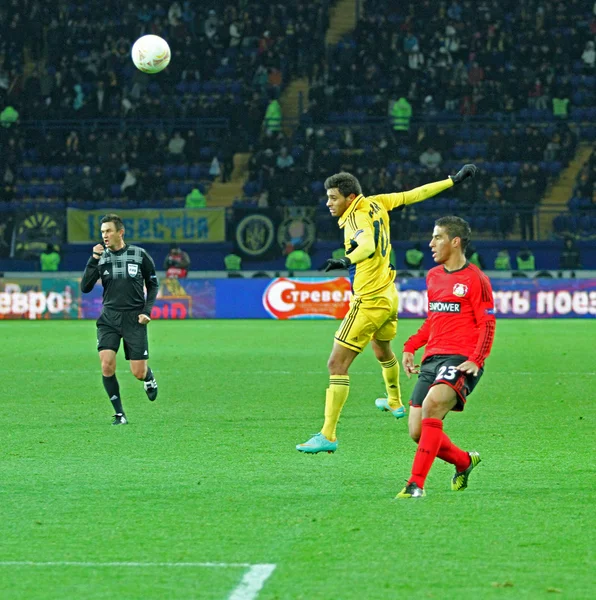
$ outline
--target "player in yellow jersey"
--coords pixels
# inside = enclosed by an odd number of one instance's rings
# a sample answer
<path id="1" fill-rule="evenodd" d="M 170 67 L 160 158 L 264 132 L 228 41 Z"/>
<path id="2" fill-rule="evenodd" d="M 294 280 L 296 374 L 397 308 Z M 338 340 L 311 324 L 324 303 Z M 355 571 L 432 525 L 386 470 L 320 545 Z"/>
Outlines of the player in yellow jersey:
<path id="1" fill-rule="evenodd" d="M 376 358 L 380 362 L 388 396 L 375 401 L 378 409 L 391 412 L 396 418 L 403 418 L 406 413 L 401 401 L 399 382 L 399 364 L 391 348 L 391 342 L 397 331 L 398 297 L 394 282 L 395 271 L 389 260 L 391 250 L 389 220 L 389 211 L 425 200 L 475 175 L 477 168 L 470 164 L 464 166 L 457 174 L 440 181 L 427 184 L 406 192 L 384 194 L 367 197 L 363 196 L 359 180 L 351 174 L 344 172 L 333 175 L 326 180 L 327 202 L 331 215 L 339 219 L 339 227 L 344 229 L 345 257 L 328 259 L 325 271 L 344 268 L 349 271 L 353 295 L 348 312 L 335 335 L 335 341 L 328 363 L 330 382 L 326 391 L 325 418 L 322 430 L 306 442 L 295 447 L 302 453 L 334 452 L 337 448 L 336 429 L 341 411 L 349 393 L 349 366 L 370 341 Z"/>

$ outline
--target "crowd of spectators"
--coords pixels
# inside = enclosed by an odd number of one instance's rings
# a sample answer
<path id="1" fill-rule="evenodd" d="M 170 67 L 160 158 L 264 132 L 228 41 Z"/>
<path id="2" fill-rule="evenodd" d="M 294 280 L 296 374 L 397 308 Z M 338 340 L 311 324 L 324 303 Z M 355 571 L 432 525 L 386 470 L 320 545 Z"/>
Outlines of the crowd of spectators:
<path id="1" fill-rule="evenodd" d="M 541 200 L 549 178 L 558 174 L 574 155 L 578 139 L 566 122 L 545 126 L 510 126 L 505 130 L 480 127 L 439 126 L 427 125 L 415 130 L 411 136 L 395 138 L 388 126 L 304 127 L 290 140 L 281 133 L 265 136 L 249 162 L 250 180 L 244 189 L 254 203 L 263 206 L 319 205 L 325 215 L 321 199 L 326 195 L 321 182 L 331 173 L 347 169 L 358 177 L 367 196 L 392 190 L 407 190 L 427 182 L 442 178 L 466 161 L 475 161 L 481 170 L 473 182 L 468 182 L 457 189 L 457 203 L 450 206 L 467 214 L 483 217 L 481 227 L 505 238 L 511 234 L 516 224 L 523 239 L 535 239 L 533 212 Z M 429 209 L 426 204 L 406 210 L 400 218 L 414 219 Z M 468 144 L 465 140 L 485 136 L 488 142 L 481 144 Z"/>
<path id="2" fill-rule="evenodd" d="M 185 195 L 186 190 L 167 187 L 172 173 L 163 174 L 165 165 L 180 164 L 175 174 L 179 178 L 209 180 L 221 174 L 223 182 L 230 178 L 234 152 L 248 149 L 261 134 L 267 107 L 292 77 L 310 75 L 322 57 L 330 3 L 326 0 L 282 0 L 272 3 L 262 0 L 228 0 L 223 3 L 198 5 L 190 1 L 127 3 L 118 0 L 71 2 L 40 0 L 13 0 L 0 8 L 0 108 L 7 105 L 21 124 L 37 120 L 86 120 L 87 126 L 76 129 L 20 127 L 18 122 L 0 129 L 0 153 L 1 197 L 6 200 L 27 195 L 32 188 L 38 197 L 49 193 L 60 198 L 103 199 L 118 196 L 133 198 Z M 173 57 L 166 71 L 152 77 L 135 69 L 129 56 L 133 40 L 150 32 L 168 39 Z M 206 133 L 194 126 L 176 132 L 163 123 L 174 117 L 191 124 L 208 117 L 224 118 Z M 95 119 L 125 118 L 129 127 L 117 132 L 88 125 Z M 50 182 L 47 186 L 22 186 L 31 180 Z M 139 121 L 156 122 L 147 130 Z M 43 165 L 32 172 L 28 165 Z M 183 165 L 191 166 L 181 177 Z"/>
<path id="3" fill-rule="evenodd" d="M 67 2 L 48 0 L 13 0 L 0 8 L 0 42 L 4 64 L 0 64 L 0 104 L 14 104 L 23 119 L 60 119 L 135 116 L 144 118 L 223 117 L 230 119 L 232 129 L 257 134 L 266 105 L 292 77 L 310 74 L 324 54 L 324 38 L 328 23 L 328 2 L 324 0 L 281 0 L 271 3 L 266 0 L 231 0 L 218 4 L 173 1 L 169 5 L 158 2 L 129 3 L 118 0 Z M 130 47 L 139 36 L 150 33 L 163 36 L 171 45 L 172 59 L 168 68 L 157 76 L 150 76 L 135 69 L 130 59 Z M 23 75 L 23 50 L 26 42 L 32 46 L 31 59 L 37 65 L 25 79 Z"/>
<path id="4" fill-rule="evenodd" d="M 60 197 L 100 200 L 115 196 L 142 200 L 182 194 L 181 188 L 169 187 L 171 176 L 208 180 L 220 173 L 229 178 L 234 151 L 252 149 L 246 195 L 262 206 L 308 204 L 321 208 L 322 180 L 343 167 L 356 173 L 368 195 L 397 188 L 406 190 L 444 175 L 463 161 L 477 161 L 483 175 L 458 191 L 457 205 L 480 217 L 483 228 L 507 238 L 515 225 L 525 240 L 534 238 L 534 208 L 540 202 L 549 177 L 558 174 L 574 154 L 579 135 L 568 119 L 576 107 L 594 105 L 596 8 L 583 0 L 454 0 L 399 3 L 388 0 L 362 0 L 358 27 L 334 48 L 324 50 L 330 3 L 325 0 L 228 0 L 220 5 L 198 5 L 190 1 L 127 3 L 118 0 L 69 2 L 42 0 L 12 0 L 0 8 L 0 104 L 16 107 L 21 120 L 125 118 L 129 123 L 136 119 L 224 117 L 226 125 L 210 138 L 192 127 L 176 130 L 160 126 L 147 130 L 133 126 L 121 131 L 0 128 L 0 199 L 19 197 L 17 184 L 26 179 L 23 164 L 53 165 L 47 175 L 61 173 Z M 269 128 L 265 110 L 294 76 L 307 76 L 311 84 L 300 128 L 289 138 L 280 125 Z M 134 40 L 147 32 L 164 36 L 172 48 L 172 61 L 163 73 L 151 77 L 133 68 L 129 51 Z M 351 112 L 380 117 L 384 124 L 340 123 L 333 117 Z M 426 209 L 416 208 L 399 214 L 403 227 L 420 219 Z M 543 122 L 533 124 L 523 113 L 535 110 Z M 471 127 L 474 118 L 491 119 L 491 125 Z M 27 52 L 32 69 L 24 76 Z M 401 111 L 391 112 L 399 99 Z"/>
<path id="5" fill-rule="evenodd" d="M 327 62 L 312 82 L 302 126 L 291 140 L 265 137 L 250 163 L 250 181 L 244 191 L 257 203 L 270 206 L 315 203 L 325 194 L 321 183 L 329 174 L 343 168 L 356 172 L 368 194 L 394 189 L 408 189 L 443 175 L 463 161 L 473 160 L 479 164 L 483 176 L 458 195 L 459 206 L 468 213 L 483 215 L 480 226 L 506 238 L 516 226 L 523 239 L 534 239 L 534 208 L 540 203 L 549 178 L 558 175 L 574 155 L 580 133 L 590 131 L 586 139 L 594 138 L 594 129 L 569 122 L 577 107 L 589 107 L 577 112 L 580 121 L 588 119 L 594 103 L 596 82 L 594 39 L 596 32 L 596 3 L 525 0 L 498 0 L 397 3 L 384 0 L 365 0 L 356 30 L 328 52 Z M 377 117 L 383 124 L 371 130 L 362 116 Z M 397 100 L 405 110 L 392 112 Z M 411 213 L 424 211 L 421 205 Z M 482 127 L 482 119 L 492 122 Z M 470 128 L 470 120 L 480 125 Z"/>
<path id="6" fill-rule="evenodd" d="M 589 159 L 580 171 L 576 179 L 572 195 L 568 203 L 568 212 L 557 216 L 554 220 L 554 230 L 559 236 L 584 237 L 596 237 L 596 153 L 592 152 Z"/>
<path id="7" fill-rule="evenodd" d="M 330 52 L 327 65 L 311 86 L 307 112 L 319 123 L 334 114 L 357 110 L 373 116 L 385 116 L 392 101 L 404 95 L 412 105 L 415 117 L 449 113 L 465 116 L 512 115 L 523 110 L 537 110 L 538 116 L 567 113 L 572 106 L 594 106 L 595 62 L 596 4 L 584 0 L 450 0 L 439 2 L 428 0 L 407 3 L 384 0 L 362 0 L 363 12 L 355 30 Z"/>
<path id="8" fill-rule="evenodd" d="M 229 177 L 236 141 L 228 130 L 223 131 L 215 143 L 209 137 L 203 138 L 192 129 L 185 131 L 145 130 L 105 131 L 81 133 L 75 130 L 49 130 L 44 133 L 36 129 L 28 130 L 13 126 L 9 128 L 0 128 L 0 200 L 7 202 L 30 195 L 36 198 L 48 198 L 56 200 L 102 201 L 115 197 L 162 202 L 166 204 L 168 197 L 185 195 L 193 183 L 209 181 L 222 174 L 224 181 Z M 171 187 L 171 179 L 189 180 L 183 187 Z M 23 187 L 36 192 L 28 194 L 22 191 Z M 26 187 L 31 181 L 40 184 Z"/>

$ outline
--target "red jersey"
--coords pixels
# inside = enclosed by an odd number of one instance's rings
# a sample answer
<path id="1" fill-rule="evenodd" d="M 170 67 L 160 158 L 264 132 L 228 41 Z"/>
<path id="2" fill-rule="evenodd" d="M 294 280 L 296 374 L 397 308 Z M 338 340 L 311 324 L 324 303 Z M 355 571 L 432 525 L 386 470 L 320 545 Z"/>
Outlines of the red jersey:
<path id="1" fill-rule="evenodd" d="M 427 276 L 428 302 L 428 316 L 419 331 L 409 338 L 404 345 L 404 352 L 414 353 L 418 349 L 426 345 L 423 360 L 429 356 L 443 354 L 453 354 L 464 355 L 469 360 L 482 367 L 491 350 L 495 332 L 494 300 L 490 280 L 479 268 L 467 262 L 461 269 L 450 272 L 441 265 L 430 270 Z"/>

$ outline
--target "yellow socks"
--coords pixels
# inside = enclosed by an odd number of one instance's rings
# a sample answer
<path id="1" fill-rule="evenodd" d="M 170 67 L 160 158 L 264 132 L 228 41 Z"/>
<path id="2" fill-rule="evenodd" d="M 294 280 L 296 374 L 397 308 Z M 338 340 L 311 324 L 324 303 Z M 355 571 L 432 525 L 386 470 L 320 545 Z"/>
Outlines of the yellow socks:
<path id="1" fill-rule="evenodd" d="M 349 375 L 334 375 L 330 377 L 330 384 L 326 391 L 325 416 L 324 426 L 321 431 L 325 437 L 331 441 L 336 440 L 336 428 L 341 411 L 349 393 Z"/>
<path id="2" fill-rule="evenodd" d="M 402 406 L 399 379 L 399 363 L 394 355 L 393 358 L 385 362 L 379 361 L 382 367 L 382 372 L 386 387 L 388 398 L 388 403 L 391 409 L 395 409 Z"/>

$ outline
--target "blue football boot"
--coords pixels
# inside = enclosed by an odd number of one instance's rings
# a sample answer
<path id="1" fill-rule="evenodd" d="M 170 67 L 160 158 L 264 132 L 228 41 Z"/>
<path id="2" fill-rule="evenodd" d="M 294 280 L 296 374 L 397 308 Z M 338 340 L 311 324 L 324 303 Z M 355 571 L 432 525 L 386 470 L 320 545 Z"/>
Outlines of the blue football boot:
<path id="1" fill-rule="evenodd" d="M 401 406 L 395 409 L 391 408 L 388 402 L 388 398 L 384 397 L 382 398 L 377 398 L 375 401 L 375 405 L 379 410 L 389 412 L 396 418 L 398 419 L 402 418 L 406 416 L 406 411 L 405 406 Z"/>
<path id="2" fill-rule="evenodd" d="M 317 433 L 310 438 L 307 442 L 297 445 L 296 449 L 302 453 L 315 454 L 321 452 L 333 453 L 337 450 L 338 442 L 329 440 L 321 433 Z"/>

